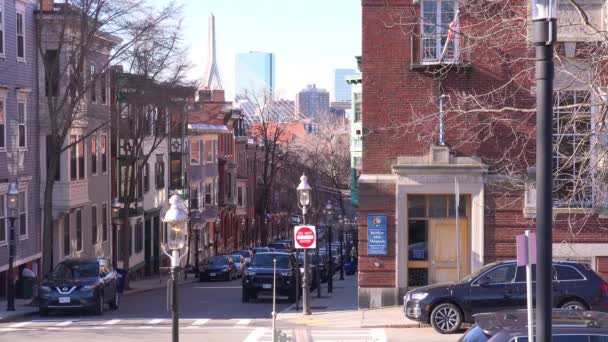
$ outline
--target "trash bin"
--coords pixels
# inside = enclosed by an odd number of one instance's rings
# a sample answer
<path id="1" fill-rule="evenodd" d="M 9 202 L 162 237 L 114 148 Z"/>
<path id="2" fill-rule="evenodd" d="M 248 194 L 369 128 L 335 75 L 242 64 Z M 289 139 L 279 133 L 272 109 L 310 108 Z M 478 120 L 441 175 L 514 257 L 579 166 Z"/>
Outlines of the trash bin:
<path id="1" fill-rule="evenodd" d="M 33 290 L 36 280 L 35 278 L 27 277 L 22 277 L 19 279 L 18 296 L 21 299 L 31 299 L 33 296 Z"/>
<path id="2" fill-rule="evenodd" d="M 118 293 L 122 293 L 124 289 L 125 280 L 127 275 L 127 271 L 123 269 L 116 268 L 117 275 L 118 279 L 118 283 L 117 290 L 120 292 Z"/>

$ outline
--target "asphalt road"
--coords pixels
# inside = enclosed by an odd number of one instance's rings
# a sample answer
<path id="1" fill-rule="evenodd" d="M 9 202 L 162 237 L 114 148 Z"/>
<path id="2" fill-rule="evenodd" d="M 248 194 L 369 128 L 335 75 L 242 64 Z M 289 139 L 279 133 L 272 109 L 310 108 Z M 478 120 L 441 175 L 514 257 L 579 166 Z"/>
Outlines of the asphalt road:
<path id="1" fill-rule="evenodd" d="M 62 342 L 100 340 L 116 342 L 145 341 L 171 341 L 171 313 L 166 310 L 166 289 L 160 289 L 123 296 L 119 310 L 106 310 L 102 317 L 80 312 L 54 313 L 47 317 L 29 316 L 10 322 L 0 324 L 0 341 L 23 342 L 39 341 Z M 271 341 L 271 321 L 272 301 L 270 297 L 262 297 L 257 301 L 249 303 L 241 303 L 241 289 L 240 280 L 228 282 L 198 282 L 181 285 L 179 289 L 180 315 L 180 341 L 216 341 L 220 342 L 237 341 L 253 342 L 260 341 Z M 429 329 L 346 329 L 308 326 L 299 326 L 295 325 L 278 327 L 294 342 L 333 341 L 439 341 L 456 341 L 460 335 L 442 336 Z M 291 305 L 285 298 L 279 298 L 276 311 L 280 312 Z"/>

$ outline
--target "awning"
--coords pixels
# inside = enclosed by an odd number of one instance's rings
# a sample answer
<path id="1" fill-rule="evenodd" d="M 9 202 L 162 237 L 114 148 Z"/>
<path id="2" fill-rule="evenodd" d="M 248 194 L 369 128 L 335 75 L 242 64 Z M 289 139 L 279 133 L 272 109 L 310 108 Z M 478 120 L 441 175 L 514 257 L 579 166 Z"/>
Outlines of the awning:
<path id="1" fill-rule="evenodd" d="M 226 125 L 201 124 L 189 124 L 187 129 L 196 133 L 228 133 L 230 132 Z"/>

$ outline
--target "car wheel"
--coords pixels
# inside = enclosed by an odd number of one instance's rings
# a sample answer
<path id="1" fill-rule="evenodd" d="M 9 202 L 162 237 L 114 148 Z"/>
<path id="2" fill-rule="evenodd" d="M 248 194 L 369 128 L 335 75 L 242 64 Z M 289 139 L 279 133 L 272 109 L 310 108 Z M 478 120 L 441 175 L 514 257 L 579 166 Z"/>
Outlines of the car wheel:
<path id="1" fill-rule="evenodd" d="M 563 303 L 561 306 L 562 309 L 577 310 L 586 310 L 587 308 L 587 306 L 583 303 L 579 301 L 570 301 Z"/>
<path id="2" fill-rule="evenodd" d="M 118 291 L 115 291 L 115 295 L 114 298 L 110 304 L 110 308 L 113 310 L 115 310 L 119 308 L 120 302 L 120 296 Z"/>
<path id="3" fill-rule="evenodd" d="M 99 295 L 98 296 L 97 301 L 95 306 L 94 313 L 97 315 L 102 315 L 104 310 L 104 304 L 105 306 L 103 295 L 101 294 Z"/>
<path id="4" fill-rule="evenodd" d="M 39 312 L 40 316 L 41 316 L 45 317 L 49 315 L 49 309 L 45 308 L 39 308 Z"/>
<path id="5" fill-rule="evenodd" d="M 244 288 L 242 291 L 242 301 L 243 303 L 247 303 L 250 302 L 250 298 L 246 290 Z"/>
<path id="6" fill-rule="evenodd" d="M 451 303 L 444 303 L 435 307 L 432 312 L 430 322 L 433 328 L 438 332 L 442 334 L 446 334 L 453 333 L 460 329 L 463 320 L 463 316 L 459 308 L 455 305 Z"/>

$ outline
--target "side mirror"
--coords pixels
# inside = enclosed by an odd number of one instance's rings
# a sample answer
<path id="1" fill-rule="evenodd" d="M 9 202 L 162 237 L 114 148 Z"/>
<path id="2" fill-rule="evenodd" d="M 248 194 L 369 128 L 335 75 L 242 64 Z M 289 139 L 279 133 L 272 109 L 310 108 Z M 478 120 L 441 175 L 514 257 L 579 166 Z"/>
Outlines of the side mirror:
<path id="1" fill-rule="evenodd" d="M 486 287 L 490 285 L 491 283 L 491 279 L 489 277 L 485 276 L 483 277 L 481 277 L 478 281 L 478 285 L 481 287 Z"/>

